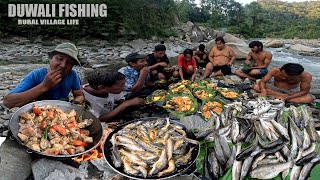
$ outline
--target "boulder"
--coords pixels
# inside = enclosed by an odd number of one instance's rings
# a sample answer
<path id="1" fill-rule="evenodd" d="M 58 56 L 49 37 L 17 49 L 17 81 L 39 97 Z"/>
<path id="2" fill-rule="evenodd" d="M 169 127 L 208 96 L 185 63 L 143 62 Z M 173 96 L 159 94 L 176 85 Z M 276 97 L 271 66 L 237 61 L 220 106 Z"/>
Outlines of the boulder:
<path id="1" fill-rule="evenodd" d="M 174 58 L 179 56 L 179 54 L 175 52 L 170 50 L 166 50 L 166 54 L 168 58 Z"/>
<path id="2" fill-rule="evenodd" d="M 246 59 L 247 56 L 250 51 L 250 47 L 249 49 L 248 45 L 244 44 L 230 43 L 226 43 L 226 45 L 227 45 L 233 49 L 237 57 L 237 59 Z"/>
<path id="3" fill-rule="evenodd" d="M 175 39 L 173 36 L 170 36 L 169 39 L 169 41 L 173 42 Z"/>
<path id="4" fill-rule="evenodd" d="M 144 40 L 140 39 L 135 39 L 137 40 L 134 40 L 128 43 L 128 45 L 137 50 L 137 49 L 141 49 L 139 50 L 146 48 L 147 48 L 147 44 Z"/>
<path id="5" fill-rule="evenodd" d="M 78 178 L 83 179 L 84 179 L 83 175 L 80 172 L 80 170 L 65 164 L 59 161 L 57 161 L 46 159 L 40 159 L 33 162 L 32 163 L 32 169 L 33 175 L 35 180 L 47 179 L 48 180 L 58 179 L 73 180 Z"/>
<path id="6" fill-rule="evenodd" d="M 243 44 L 247 45 L 247 44 L 244 40 L 237 37 L 231 34 L 227 33 L 225 33 L 223 37 L 226 43 L 232 43 Z"/>
<path id="7" fill-rule="evenodd" d="M 30 154 L 26 152 L 26 149 L 24 148 L 16 142 L 11 140 L 8 137 L 1 146 L 0 149 L 0 179 L 10 180 L 23 179 L 27 179 L 29 176 L 31 172 L 31 159 Z"/>
<path id="8" fill-rule="evenodd" d="M 264 47 L 269 48 L 279 48 L 283 47 L 285 43 L 280 41 L 274 40 L 270 40 L 272 41 L 268 41 L 264 43 Z"/>
<path id="9" fill-rule="evenodd" d="M 318 50 L 311 47 L 300 44 L 296 44 L 291 46 L 290 46 L 289 50 L 293 51 L 293 52 L 297 51 L 299 52 L 314 53 Z"/>

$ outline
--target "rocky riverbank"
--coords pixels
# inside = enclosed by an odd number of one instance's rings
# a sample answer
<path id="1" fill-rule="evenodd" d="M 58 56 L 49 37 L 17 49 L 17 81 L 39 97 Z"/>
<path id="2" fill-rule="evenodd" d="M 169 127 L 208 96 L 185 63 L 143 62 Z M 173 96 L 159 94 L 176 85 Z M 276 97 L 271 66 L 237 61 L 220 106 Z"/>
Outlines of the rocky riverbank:
<path id="1" fill-rule="evenodd" d="M 288 52 L 296 54 L 298 54 L 306 56 L 320 56 L 320 39 L 263 39 L 264 45 L 265 47 L 270 48 L 282 48 Z"/>

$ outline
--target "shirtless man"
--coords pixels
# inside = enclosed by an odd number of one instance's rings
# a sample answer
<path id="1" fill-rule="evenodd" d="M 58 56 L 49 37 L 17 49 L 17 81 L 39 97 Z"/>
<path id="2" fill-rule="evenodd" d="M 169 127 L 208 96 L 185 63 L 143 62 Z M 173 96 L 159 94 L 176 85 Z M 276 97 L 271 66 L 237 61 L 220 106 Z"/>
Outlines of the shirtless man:
<path id="1" fill-rule="evenodd" d="M 272 68 L 262 80 L 257 84 L 253 86 L 253 90 L 254 89 L 259 92 L 261 96 L 266 96 L 266 95 L 275 97 L 284 101 L 295 103 L 310 103 L 314 101 L 314 96 L 309 93 L 310 91 L 312 76 L 309 72 L 304 72 L 304 68 L 299 64 L 289 63 L 282 66 L 281 68 L 277 67 Z M 270 83 L 266 84 L 271 78 L 274 78 L 274 83 Z"/>
<path id="2" fill-rule="evenodd" d="M 268 67 L 270 63 L 272 58 L 272 54 L 270 52 L 266 51 L 263 50 L 263 44 L 259 41 L 253 41 L 249 44 L 249 48 L 251 48 L 251 53 L 250 51 L 246 59 L 245 64 L 250 64 L 250 60 L 253 59 L 254 61 L 254 63 L 252 67 L 248 69 L 240 69 L 235 72 L 236 75 L 243 78 L 248 78 L 252 80 L 256 80 L 258 76 L 259 80 L 260 79 L 264 77 L 268 72 L 267 67 Z"/>
<path id="3" fill-rule="evenodd" d="M 232 65 L 236 58 L 236 56 L 233 50 L 233 49 L 228 46 L 225 45 L 225 40 L 221 37 L 217 37 L 215 40 L 216 46 L 212 48 L 209 54 L 209 61 L 210 61 L 206 66 L 205 71 L 202 78 L 200 79 L 204 79 L 208 77 L 212 72 L 212 71 L 215 73 L 211 74 L 214 76 L 225 75 L 231 74 L 231 70 L 230 66 Z"/>

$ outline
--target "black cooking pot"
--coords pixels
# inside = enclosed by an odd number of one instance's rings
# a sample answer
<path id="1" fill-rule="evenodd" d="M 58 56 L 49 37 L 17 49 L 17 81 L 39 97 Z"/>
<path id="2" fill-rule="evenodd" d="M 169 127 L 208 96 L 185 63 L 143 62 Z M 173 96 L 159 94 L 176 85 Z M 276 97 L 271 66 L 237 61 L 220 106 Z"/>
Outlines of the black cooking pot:
<path id="1" fill-rule="evenodd" d="M 108 135 L 104 144 L 103 154 L 105 159 L 110 167 L 115 171 L 120 174 L 129 178 L 136 179 L 164 179 L 169 178 L 180 175 L 188 175 L 192 174 L 198 178 L 201 179 L 205 179 L 200 174 L 196 173 L 194 173 L 194 167 L 192 168 L 196 160 L 200 150 L 200 145 L 189 144 L 189 146 L 195 147 L 193 151 L 192 152 L 192 156 L 190 162 L 185 165 L 182 165 L 178 167 L 176 167 L 176 171 L 170 174 L 165 175 L 158 177 L 160 176 L 155 175 L 144 178 L 143 176 L 139 175 L 135 175 L 129 174 L 124 171 L 124 167 L 122 165 L 120 168 L 116 168 L 113 162 L 112 157 L 112 144 L 110 140 L 114 134 L 121 130 L 125 126 L 132 123 L 139 121 L 152 121 L 158 119 L 160 119 L 157 117 L 151 117 L 147 118 L 144 118 L 131 121 L 120 125 L 112 132 Z M 187 131 L 187 129 L 183 125 L 176 121 L 170 120 L 171 124 L 176 124 L 182 127 L 187 133 L 187 137 L 191 139 L 196 139 L 195 135 L 191 132 Z M 165 118 L 159 118 L 161 119 L 165 120 Z"/>
<path id="2" fill-rule="evenodd" d="M 13 115 L 10 120 L 9 128 L 14 138 L 15 139 L 28 150 L 26 151 L 30 153 L 34 153 L 37 155 L 43 156 L 50 159 L 61 159 L 59 160 L 67 159 L 81 155 L 94 149 L 98 146 L 103 136 L 103 129 L 100 122 L 91 112 L 87 111 L 80 107 L 69 102 L 62 101 L 56 100 L 46 100 L 42 101 L 38 101 L 27 104 L 18 109 Z M 90 143 L 88 147 L 86 147 L 86 151 L 72 155 L 54 155 L 46 154 L 36 151 L 33 150 L 27 147 L 18 137 L 19 128 L 20 114 L 23 112 L 31 112 L 33 107 L 33 103 L 40 107 L 43 106 L 47 105 L 51 105 L 66 112 L 70 112 L 73 108 L 76 111 L 77 115 L 82 115 L 83 119 L 89 119 L 89 118 L 93 119 L 93 124 L 85 128 L 87 130 L 90 132 L 90 136 L 93 137 L 93 143 Z"/>

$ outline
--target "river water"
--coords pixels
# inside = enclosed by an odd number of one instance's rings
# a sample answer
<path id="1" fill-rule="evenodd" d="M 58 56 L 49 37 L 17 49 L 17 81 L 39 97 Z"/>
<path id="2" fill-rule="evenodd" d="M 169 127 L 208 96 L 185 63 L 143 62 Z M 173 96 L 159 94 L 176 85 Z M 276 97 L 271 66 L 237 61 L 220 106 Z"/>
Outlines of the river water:
<path id="1" fill-rule="evenodd" d="M 266 50 L 270 51 L 273 55 L 273 57 L 270 65 L 269 68 L 276 66 L 280 66 L 280 68 L 283 64 L 290 63 L 296 63 L 300 64 L 304 67 L 305 71 L 309 72 L 313 77 L 313 80 L 319 80 L 320 78 L 320 57 L 307 56 L 303 56 L 294 54 L 288 52 L 284 52 L 282 48 L 267 48 Z"/>

